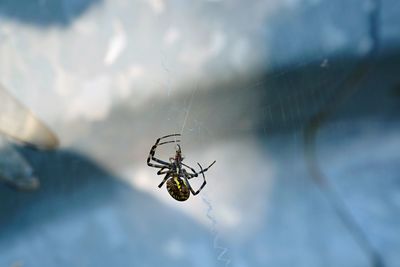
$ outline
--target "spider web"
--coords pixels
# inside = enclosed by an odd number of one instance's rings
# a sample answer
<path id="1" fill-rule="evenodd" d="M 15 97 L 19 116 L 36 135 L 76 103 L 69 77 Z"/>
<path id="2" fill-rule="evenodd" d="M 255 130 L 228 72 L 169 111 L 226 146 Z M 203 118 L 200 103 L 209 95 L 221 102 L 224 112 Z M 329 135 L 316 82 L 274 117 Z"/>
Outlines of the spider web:
<path id="1" fill-rule="evenodd" d="M 6 238 L 1 240 L 3 265 L 9 265 L 10 259 L 22 257 L 29 264 L 51 265 L 36 260 L 47 257 L 61 266 L 78 264 L 83 257 L 89 264 L 101 266 L 132 264 L 139 266 L 283 266 L 397 266 L 399 239 L 394 234 L 399 226 L 398 159 L 398 80 L 396 70 L 399 59 L 380 54 L 378 61 L 373 54 L 379 40 L 373 25 L 378 25 L 379 2 L 364 0 L 335 2 L 310 0 L 294 1 L 199 1 L 188 4 L 184 1 L 133 1 L 107 1 L 62 30 L 52 27 L 38 31 L 4 20 L 0 29 L 0 67 L 5 84 L 22 102 L 60 134 L 64 149 L 76 153 L 69 165 L 62 155 L 31 155 L 34 166 L 39 166 L 44 174 L 60 172 L 59 178 L 39 195 L 39 202 L 30 203 L 30 196 L 5 199 L 1 204 L 22 217 L 15 232 L 26 228 L 30 238 L 15 234 L 15 243 Z M 206 173 L 207 184 L 200 196 L 181 203 L 174 201 L 165 189 L 157 187 L 160 177 L 144 163 L 155 138 L 172 133 L 182 133 L 182 150 L 188 165 L 217 163 Z M 384 37 L 398 37 L 396 8 L 398 4 L 388 0 L 381 21 L 385 23 Z M 108 170 L 129 189 L 110 192 L 110 181 L 101 192 L 97 177 L 106 174 L 93 171 L 92 165 Z M 38 221 L 41 229 L 25 227 L 36 221 L 28 214 L 47 219 L 49 209 L 62 211 L 70 205 L 75 215 L 55 218 L 48 225 Z M 171 143 L 156 152 L 160 159 L 167 160 L 176 151 Z M 98 199 L 104 201 L 86 211 L 79 202 Z M 67 247 L 72 244 L 83 244 L 92 251 Z M 79 190 L 88 177 L 96 177 L 88 181 L 88 190 Z M 92 162 L 88 167 L 79 155 L 86 155 Z M 198 189 L 203 179 L 193 179 L 193 187 Z M 59 195 L 66 198 L 58 202 L 47 195 Z M 65 174 L 65 166 L 72 166 L 73 173 Z M 46 63 L 37 69 L 37 59 Z"/>
<path id="2" fill-rule="evenodd" d="M 375 1 L 375 7 L 369 14 L 369 34 L 373 43 L 368 54 L 352 62 L 344 64 L 339 60 L 331 60 L 323 56 L 307 62 L 303 62 L 287 70 L 277 71 L 246 86 L 239 86 L 239 90 L 249 92 L 240 104 L 250 108 L 249 113 L 258 115 L 259 121 L 253 121 L 251 125 L 245 126 L 246 130 L 256 132 L 264 138 L 277 138 L 277 133 L 292 136 L 292 144 L 296 154 L 304 152 L 304 158 L 312 180 L 325 196 L 336 214 L 357 244 L 370 260 L 371 266 L 385 266 L 379 251 L 372 244 L 367 234 L 362 228 L 345 203 L 335 187 L 321 171 L 316 154 L 316 138 L 319 130 L 358 90 L 362 81 L 369 75 L 375 59 L 379 45 L 378 27 L 379 13 L 379 1 Z M 190 113 L 199 85 L 197 85 L 190 96 L 187 106 L 182 108 L 184 116 L 180 132 L 185 138 L 192 137 L 200 138 L 203 146 L 209 139 L 219 135 L 211 130 L 208 121 L 203 121 L 196 116 L 197 112 L 193 111 L 194 115 Z M 216 229 L 217 221 L 215 217 L 210 215 L 213 207 L 208 198 L 203 195 L 202 200 L 208 209 L 207 216 L 212 224 L 212 232 L 214 236 L 214 249 L 220 249 L 218 260 L 227 265 L 231 264 L 231 259 L 223 257 L 229 250 L 216 243 L 220 235 Z M 228 103 L 238 103 L 238 98 L 243 96 L 233 89 L 234 93 L 229 95 L 224 101 Z M 338 131 L 346 130 L 338 122 L 330 122 L 331 129 Z M 207 113 L 201 108 L 196 110 L 208 114 L 221 113 L 218 107 Z M 241 132 L 240 127 L 230 125 L 229 132 Z M 170 85 L 168 81 L 168 96 L 170 96 Z M 190 130 L 184 132 L 186 124 Z M 164 69 L 170 74 L 168 69 L 163 65 Z M 312 76 L 318 73 L 318 79 Z M 265 101 L 256 101 L 258 97 Z M 299 91 L 298 85 L 302 87 Z M 187 104 L 186 100 L 182 103 Z"/>

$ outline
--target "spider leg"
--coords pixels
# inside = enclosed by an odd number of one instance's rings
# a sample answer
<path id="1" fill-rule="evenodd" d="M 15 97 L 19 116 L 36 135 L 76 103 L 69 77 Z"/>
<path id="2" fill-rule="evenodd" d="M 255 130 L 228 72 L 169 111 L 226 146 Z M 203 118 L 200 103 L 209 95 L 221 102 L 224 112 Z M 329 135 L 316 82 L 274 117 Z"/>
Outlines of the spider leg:
<path id="1" fill-rule="evenodd" d="M 161 182 L 158 186 L 160 189 L 163 185 L 168 179 L 170 175 L 170 173 L 167 173 L 164 178 L 162 182 Z"/>
<path id="2" fill-rule="evenodd" d="M 185 170 L 183 173 L 183 175 L 181 175 L 182 179 L 183 177 L 189 189 L 194 196 L 196 193 L 191 186 L 188 180 L 189 179 L 191 179 L 186 176 L 189 175 Z"/>
<path id="3" fill-rule="evenodd" d="M 151 167 L 161 168 L 165 166 L 169 166 L 171 164 L 167 162 L 159 159 L 155 157 L 156 148 L 160 145 L 161 145 L 174 142 L 175 141 L 169 141 L 160 143 L 160 140 L 173 136 L 180 136 L 180 134 L 170 134 L 172 135 L 167 135 L 159 138 L 157 139 L 155 144 L 152 147 L 149 153 L 149 155 L 147 159 L 147 165 Z M 160 164 L 153 164 L 149 162 L 152 160 L 156 162 Z M 179 142 L 181 140 L 176 140 L 176 142 Z"/>
<path id="4" fill-rule="evenodd" d="M 161 137 L 157 139 L 157 143 L 162 139 L 163 139 L 174 136 L 181 136 L 181 134 L 177 133 L 176 134 L 172 134 Z"/>
<path id="5" fill-rule="evenodd" d="M 184 168 L 183 170 L 186 176 L 187 174 L 188 178 L 189 179 L 190 179 L 194 177 L 197 177 L 198 175 L 198 173 L 191 167 L 187 165 L 182 162 L 181 163 L 182 165 L 190 169 L 193 173 L 188 173 Z"/>
<path id="6" fill-rule="evenodd" d="M 157 175 L 165 174 L 169 172 L 170 171 L 168 167 L 162 167 L 157 173 Z M 164 171 L 162 170 L 167 169 L 169 170 Z"/>
<path id="7" fill-rule="evenodd" d="M 216 161 L 215 159 L 214 162 L 210 164 L 207 168 L 203 170 L 201 167 L 201 166 L 198 162 L 199 167 L 200 165 L 201 170 L 202 171 L 198 173 L 200 174 L 201 173 L 207 172 L 206 171 L 217 162 Z"/>
<path id="8" fill-rule="evenodd" d="M 198 163 L 197 163 L 199 166 L 201 170 L 201 172 L 198 172 L 202 174 L 203 178 L 203 183 L 197 191 L 194 191 L 190 184 L 189 183 L 188 179 L 191 179 L 189 178 L 187 178 L 186 175 L 183 176 L 189 187 L 189 188 L 193 195 L 195 195 L 199 194 L 201 190 L 205 187 L 206 183 L 206 181 L 205 177 L 204 172 L 201 165 Z M 187 174 L 189 173 L 185 172 L 183 172 Z M 190 177 L 192 178 L 194 177 Z"/>
<path id="9" fill-rule="evenodd" d="M 217 162 L 215 160 L 213 163 L 209 165 L 206 169 L 202 169 L 202 167 L 200 172 L 196 172 L 193 168 L 183 163 L 181 164 L 184 166 L 190 169 L 193 173 L 190 173 L 186 172 L 187 176 L 188 174 L 188 179 L 195 178 L 193 177 L 198 177 L 199 174 L 203 174 L 205 172 L 212 166 Z M 197 164 L 200 166 L 200 165 L 198 162 Z"/>
<path id="10" fill-rule="evenodd" d="M 147 165 L 153 167 L 162 167 L 169 166 L 169 163 L 159 159 L 154 156 L 155 154 L 156 149 L 158 145 L 157 142 L 151 149 L 149 153 L 149 155 L 147 159 Z M 156 162 L 160 164 L 153 164 L 149 162 L 152 160 Z M 160 165 L 161 164 L 163 165 Z"/>
<path id="11" fill-rule="evenodd" d="M 158 168 L 163 168 L 168 166 L 163 165 L 150 163 L 148 159 L 147 165 L 151 167 Z"/>
<path id="12" fill-rule="evenodd" d="M 176 140 L 176 142 L 174 139 L 173 141 L 169 141 L 163 142 L 158 144 L 158 146 L 170 143 L 176 143 L 180 142 L 180 140 Z"/>

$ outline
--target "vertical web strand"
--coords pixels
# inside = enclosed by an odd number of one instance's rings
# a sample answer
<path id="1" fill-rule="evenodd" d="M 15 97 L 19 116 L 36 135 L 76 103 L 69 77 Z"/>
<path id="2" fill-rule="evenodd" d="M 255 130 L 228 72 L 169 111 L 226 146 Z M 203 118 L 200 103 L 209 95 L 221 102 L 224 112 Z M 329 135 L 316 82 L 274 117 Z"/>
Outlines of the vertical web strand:
<path id="1" fill-rule="evenodd" d="M 217 226 L 217 221 L 215 217 L 212 212 L 213 210 L 212 204 L 204 194 L 201 194 L 202 200 L 203 202 L 207 207 L 206 217 L 210 220 L 211 224 L 211 232 L 213 236 L 213 246 L 214 250 L 218 251 L 217 261 L 221 262 L 223 263 L 225 267 L 226 266 L 230 265 L 231 261 L 229 257 L 225 255 L 227 254 L 229 250 L 225 247 L 220 245 L 219 241 L 220 237 L 219 238 L 220 235 L 216 226 Z M 194 97 L 195 94 L 199 87 L 198 84 L 195 89 L 193 91 L 187 108 L 186 111 L 185 117 L 183 122 L 180 134 L 182 135 L 191 109 Z"/>
<path id="2" fill-rule="evenodd" d="M 211 224 L 211 232 L 213 236 L 213 246 L 214 250 L 218 251 L 219 255 L 218 253 L 217 259 L 218 261 L 223 263 L 225 267 L 226 266 L 230 266 L 231 261 L 230 257 L 226 255 L 229 251 L 229 249 L 228 248 L 220 245 L 219 238 L 220 235 L 217 228 L 217 221 L 213 213 L 213 208 L 211 203 L 208 198 L 205 194 L 201 195 L 203 203 L 207 206 L 207 210 L 206 215 L 209 220 L 210 220 Z"/>

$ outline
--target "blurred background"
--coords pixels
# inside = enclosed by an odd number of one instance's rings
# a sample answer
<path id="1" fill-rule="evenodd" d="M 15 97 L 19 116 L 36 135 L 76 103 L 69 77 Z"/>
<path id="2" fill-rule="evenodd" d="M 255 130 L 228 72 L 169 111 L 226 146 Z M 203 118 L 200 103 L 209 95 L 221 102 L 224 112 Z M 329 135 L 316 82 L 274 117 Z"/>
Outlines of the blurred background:
<path id="1" fill-rule="evenodd" d="M 12 267 L 33 266 L 47 267 L 58 266 L 229 266 L 236 267 L 269 266 L 397 266 L 400 259 L 400 87 L 400 2 L 395 0 L 269 0 L 243 1 L 205 0 L 201 1 L 129 0 L 0 0 L 0 123 L 0 266 Z M 182 148 L 186 163 L 196 168 L 198 162 L 205 166 L 216 160 L 216 164 L 206 173 L 207 185 L 201 194 L 179 203 L 170 197 L 165 187 L 157 188 L 162 179 L 146 162 L 149 151 L 157 138 L 170 133 L 182 133 Z M 159 148 L 158 157 L 166 160 L 176 152 L 172 145 Z M 201 179 L 193 181 L 194 188 L 201 186 Z"/>

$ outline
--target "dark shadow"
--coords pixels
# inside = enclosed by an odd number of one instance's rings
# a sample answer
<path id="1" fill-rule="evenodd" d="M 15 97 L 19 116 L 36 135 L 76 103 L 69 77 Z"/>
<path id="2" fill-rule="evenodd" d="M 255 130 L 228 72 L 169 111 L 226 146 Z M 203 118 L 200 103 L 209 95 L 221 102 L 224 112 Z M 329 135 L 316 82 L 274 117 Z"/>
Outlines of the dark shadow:
<path id="1" fill-rule="evenodd" d="M 0 18 L 4 17 L 16 20 L 20 22 L 31 24 L 42 27 L 50 26 L 54 25 L 59 26 L 68 26 L 72 21 L 80 16 L 94 5 L 102 1 L 103 0 L 0 0 Z"/>
<path id="2" fill-rule="evenodd" d="M 29 244 L 32 235 L 39 239 L 41 249 L 34 252 L 25 251 L 25 255 L 17 256 L 29 263 L 30 257 L 36 258 L 33 264 L 41 264 L 41 254 L 56 259 L 68 253 L 74 255 L 62 262 L 56 266 L 73 266 L 85 259 L 97 266 L 122 266 L 127 262 L 144 264 L 144 266 L 181 266 L 190 264 L 189 258 L 173 259 L 166 253 L 164 247 L 168 241 L 176 237 L 183 242 L 204 242 L 205 246 L 210 242 L 208 232 L 196 222 L 177 211 L 166 206 L 148 195 L 134 189 L 103 168 L 86 157 L 71 151 L 43 152 L 25 148 L 19 148 L 19 152 L 30 162 L 41 182 L 40 190 L 33 192 L 18 192 L 4 185 L 0 185 L 0 247 L 4 248 L 26 237 Z M 87 244 L 77 244 L 72 247 L 68 245 L 69 236 L 81 235 L 80 240 L 86 240 Z M 156 257 L 147 251 L 157 251 Z M 155 180 L 153 185 L 157 186 L 159 181 Z M 118 240 L 117 245 L 111 240 Z M 7 252 L 4 256 L 11 257 Z"/>

